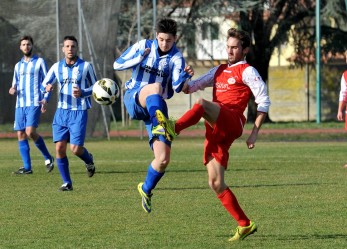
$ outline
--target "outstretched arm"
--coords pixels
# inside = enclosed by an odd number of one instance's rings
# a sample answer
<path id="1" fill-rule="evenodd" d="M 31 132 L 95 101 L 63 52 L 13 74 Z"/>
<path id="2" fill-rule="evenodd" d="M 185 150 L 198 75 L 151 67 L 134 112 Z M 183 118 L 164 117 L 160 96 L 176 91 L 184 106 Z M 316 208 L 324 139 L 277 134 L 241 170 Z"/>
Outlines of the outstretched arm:
<path id="1" fill-rule="evenodd" d="M 212 87 L 214 82 L 214 75 L 218 67 L 215 67 L 211 69 L 206 73 L 202 75 L 198 78 L 189 82 L 187 86 L 184 90 L 183 92 L 187 94 L 195 92 L 199 90 L 203 90 L 207 87 Z"/>

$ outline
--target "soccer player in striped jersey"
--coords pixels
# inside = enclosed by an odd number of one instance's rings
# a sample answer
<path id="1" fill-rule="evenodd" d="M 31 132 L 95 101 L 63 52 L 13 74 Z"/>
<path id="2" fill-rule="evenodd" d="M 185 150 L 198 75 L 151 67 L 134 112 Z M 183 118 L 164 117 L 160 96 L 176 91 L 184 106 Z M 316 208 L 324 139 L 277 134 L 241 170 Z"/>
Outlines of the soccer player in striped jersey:
<path id="1" fill-rule="evenodd" d="M 73 190 L 72 182 L 69 169 L 69 163 L 66 152 L 68 143 L 70 143 L 70 148 L 73 154 L 79 157 L 85 164 L 86 170 L 89 177 L 93 176 L 95 172 L 93 157 L 84 146 L 88 115 L 88 111 L 91 107 L 91 97 L 93 85 L 96 81 L 95 71 L 90 63 L 83 60 L 77 56 L 78 46 L 78 41 L 73 35 L 64 37 L 62 50 L 65 56 L 65 58 L 54 64 L 50 69 L 42 84 L 41 90 L 47 92 L 51 92 L 55 83 L 58 85 L 58 103 L 57 108 L 52 125 L 53 129 L 53 140 L 56 145 L 56 162 L 62 178 L 63 184 L 59 190 L 64 191 L 69 191 Z"/>
<path id="2" fill-rule="evenodd" d="M 173 138 L 184 129 L 197 123 L 201 118 L 205 118 L 205 126 L 206 130 L 205 137 L 203 162 L 207 169 L 210 188 L 216 193 L 217 197 L 230 215 L 235 219 L 238 224 L 235 232 L 229 241 L 240 241 L 257 230 L 256 224 L 247 217 L 240 206 L 236 197 L 226 184 L 224 178 L 225 169 L 227 169 L 229 157 L 229 150 L 233 142 L 242 135 L 244 126 L 246 119 L 243 114 L 251 97 L 253 95 L 257 104 L 257 116 L 251 133 L 246 142 L 248 148 L 253 149 L 261 126 L 265 119 L 269 109 L 270 103 L 266 85 L 256 69 L 248 64 L 245 59 L 250 47 L 250 38 L 249 33 L 232 28 L 228 30 L 228 35 L 226 47 L 228 58 L 228 63 L 220 65 L 211 69 L 210 71 L 196 79 L 189 82 L 188 87 L 182 90 L 186 93 L 192 93 L 209 87 L 213 87 L 213 100 L 211 101 L 199 98 L 191 109 L 186 112 L 183 116 L 176 121 L 169 120 L 159 111 L 157 111 L 157 117 L 159 122 Z"/>
<path id="3" fill-rule="evenodd" d="M 54 169 L 54 159 L 49 152 L 43 139 L 36 131 L 40 120 L 41 112 L 46 112 L 46 102 L 41 101 L 45 98 L 49 98 L 49 94 L 43 95 L 40 90 L 40 87 L 43 80 L 47 73 L 47 67 L 44 59 L 33 54 L 33 46 L 34 44 L 32 36 L 23 36 L 20 40 L 20 50 L 22 51 L 23 55 L 22 59 L 15 65 L 13 79 L 11 88 L 9 90 L 9 94 L 17 96 L 16 103 L 14 128 L 17 132 L 19 151 L 23 162 L 23 166 L 13 173 L 18 174 L 33 174 L 30 153 L 29 138 L 33 140 L 36 146 L 42 154 L 45 160 L 46 171 L 49 173 Z"/>
<path id="4" fill-rule="evenodd" d="M 186 66 L 184 58 L 176 46 L 177 22 L 171 19 L 160 19 L 156 26 L 156 39 L 152 40 L 144 39 L 132 45 L 115 61 L 113 66 L 115 70 L 121 70 L 132 69 L 132 76 L 130 80 L 125 83 L 126 90 L 124 98 L 124 103 L 131 118 L 144 121 L 149 138 L 149 143 L 154 155 L 154 159 L 149 165 L 145 181 L 138 184 L 138 190 L 142 198 L 142 206 L 146 213 L 150 213 L 152 209 L 151 203 L 152 191 L 163 176 L 170 160 L 171 141 L 172 139 L 158 123 L 155 114 L 156 110 L 161 110 L 168 118 L 168 109 L 165 100 L 171 98 L 176 93 L 181 92 L 184 85 L 194 74 L 193 70 L 190 66 Z"/>

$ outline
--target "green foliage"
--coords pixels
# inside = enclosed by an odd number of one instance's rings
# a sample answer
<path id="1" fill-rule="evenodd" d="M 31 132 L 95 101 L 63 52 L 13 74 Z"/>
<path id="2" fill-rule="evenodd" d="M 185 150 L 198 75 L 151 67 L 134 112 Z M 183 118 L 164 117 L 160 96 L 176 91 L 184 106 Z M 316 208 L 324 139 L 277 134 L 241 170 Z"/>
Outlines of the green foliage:
<path id="1" fill-rule="evenodd" d="M 173 144 L 172 149 L 171 165 L 153 193 L 153 212 L 149 215 L 142 210 L 140 197 L 136 189 L 137 183 L 144 180 L 147 168 L 153 157 L 146 142 L 135 139 L 125 139 L 114 141 L 90 141 L 85 145 L 94 155 L 97 171 L 93 178 L 88 178 L 83 164 L 80 159 L 68 153 L 72 178 L 74 183 L 74 192 L 58 192 L 61 181 L 57 168 L 50 174 L 46 174 L 42 158 L 32 145 L 33 175 L 15 176 L 10 173 L 21 165 L 16 140 L 1 140 L 0 163 L 0 185 L 2 190 L 0 208 L 0 229 L 1 239 L 0 248 L 128 248 L 200 248 L 279 248 L 286 249 L 301 248 L 344 248 L 346 243 L 345 222 L 345 210 L 346 170 L 341 167 L 346 161 L 346 143 L 336 142 L 266 142 L 266 137 L 261 136 L 254 151 L 246 149 L 243 137 L 234 144 L 230 152 L 230 162 L 226 177 L 226 181 L 234 192 L 248 216 L 259 225 L 259 231 L 242 242 L 231 245 L 227 242 L 231 229 L 235 228 L 236 224 L 225 211 L 214 194 L 208 187 L 206 171 L 201 161 L 203 149 L 203 138 L 191 139 L 178 138 Z M 54 151 L 53 144 L 47 142 L 50 151 Z"/>

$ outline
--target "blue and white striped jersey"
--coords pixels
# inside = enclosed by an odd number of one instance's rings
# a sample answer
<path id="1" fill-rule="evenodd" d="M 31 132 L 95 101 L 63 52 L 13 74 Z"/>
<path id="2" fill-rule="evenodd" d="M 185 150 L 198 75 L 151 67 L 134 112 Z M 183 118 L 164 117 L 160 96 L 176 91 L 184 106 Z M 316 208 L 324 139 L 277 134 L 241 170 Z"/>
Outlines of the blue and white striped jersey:
<path id="1" fill-rule="evenodd" d="M 124 70 L 132 68 L 132 76 L 130 80 L 126 82 L 125 86 L 127 89 L 140 88 L 145 85 L 157 82 L 162 84 L 163 92 L 162 96 L 164 99 L 168 99 L 172 97 L 175 91 L 177 93 L 181 91 L 185 81 L 191 77 L 188 73 L 184 72 L 185 62 L 182 54 L 175 45 L 172 48 L 167 54 L 160 56 L 158 52 L 158 44 L 157 40 L 148 40 L 144 39 L 136 43 L 130 47 L 114 62 L 113 66 L 115 70 Z M 151 48 L 150 54 L 143 56 L 145 48 Z"/>
<path id="2" fill-rule="evenodd" d="M 45 89 L 48 84 L 54 84 L 58 81 L 58 89 L 59 93 L 58 108 L 72 110 L 86 110 L 91 108 L 91 97 L 93 85 L 97 81 L 94 69 L 90 63 L 78 58 L 75 64 L 71 66 L 68 66 L 65 61 L 65 59 L 55 63 L 48 72 L 46 77 L 43 82 L 41 87 L 41 91 L 45 92 Z M 72 92 L 73 84 L 77 84 L 81 90 L 82 94 L 80 98 L 74 98 Z"/>
<path id="3" fill-rule="evenodd" d="M 34 55 L 29 62 L 24 61 L 24 56 L 15 66 L 12 84 L 12 87 L 16 89 L 17 93 L 16 108 L 21 107 L 40 106 L 40 102 L 43 98 L 43 94 L 40 90 L 41 84 L 45 77 L 47 73 L 47 66 L 44 60 L 38 56 Z"/>

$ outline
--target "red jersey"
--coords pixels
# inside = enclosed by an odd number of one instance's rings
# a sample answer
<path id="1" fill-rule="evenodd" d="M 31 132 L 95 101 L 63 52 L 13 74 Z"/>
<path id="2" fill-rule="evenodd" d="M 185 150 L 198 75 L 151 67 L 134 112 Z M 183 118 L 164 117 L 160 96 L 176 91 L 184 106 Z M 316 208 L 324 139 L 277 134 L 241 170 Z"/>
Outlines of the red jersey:
<path id="1" fill-rule="evenodd" d="M 215 74 L 214 79 L 213 98 L 213 102 L 216 102 L 226 106 L 227 108 L 232 109 L 237 109 L 243 113 L 248 104 L 248 102 L 252 95 L 250 88 L 243 82 L 242 78 L 242 74 L 245 68 L 249 66 L 248 64 L 242 64 L 235 67 L 229 67 L 228 64 L 221 64 L 218 68 Z"/>
<path id="2" fill-rule="evenodd" d="M 239 110 L 243 114 L 253 93 L 255 100 L 258 106 L 256 110 L 268 113 L 270 102 L 267 92 L 267 88 L 266 85 L 255 68 L 251 66 L 245 61 L 241 61 L 232 65 L 223 64 L 212 69 L 210 71 L 189 83 L 189 90 L 191 93 L 196 91 L 205 89 L 207 87 L 213 87 L 213 101 L 225 106 L 229 109 Z"/>
<path id="3" fill-rule="evenodd" d="M 347 102 L 347 71 L 344 71 L 344 73 L 342 75 L 340 83 L 340 90 L 339 97 L 339 101 L 343 101 Z"/>
<path id="4" fill-rule="evenodd" d="M 229 149 L 234 140 L 242 135 L 243 128 L 245 121 L 244 112 L 252 95 L 254 95 L 258 111 L 267 113 L 270 105 L 270 101 L 267 93 L 267 89 L 266 85 L 255 68 L 251 66 L 245 60 L 231 65 L 227 64 L 223 64 L 212 69 L 210 71 L 196 79 L 189 82 L 189 93 L 204 89 L 207 87 L 213 87 L 213 102 L 217 103 L 221 106 L 219 115 L 213 127 L 209 124 L 205 122 L 206 131 L 205 135 L 204 152 L 204 164 L 206 165 L 212 157 L 223 166 L 227 168 L 229 156 Z"/>

